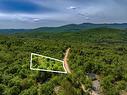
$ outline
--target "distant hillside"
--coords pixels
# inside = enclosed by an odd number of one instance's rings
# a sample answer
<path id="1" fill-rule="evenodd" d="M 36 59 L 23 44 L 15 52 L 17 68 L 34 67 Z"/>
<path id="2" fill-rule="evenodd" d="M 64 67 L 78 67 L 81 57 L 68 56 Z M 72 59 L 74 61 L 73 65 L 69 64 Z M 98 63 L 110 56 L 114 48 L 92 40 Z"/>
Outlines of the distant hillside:
<path id="1" fill-rule="evenodd" d="M 86 23 L 82 23 L 84 24 L 79 24 L 79 26 L 83 28 L 83 27 L 86 28 L 90 28 L 88 29 L 92 28 L 105 27 L 109 28 L 122 29 L 126 29 L 127 27 L 127 23 L 120 23 L 122 24 L 118 23 L 106 24 L 98 24 Z"/>
<path id="2" fill-rule="evenodd" d="M 12 34 L 20 32 L 24 32 L 32 30 L 30 29 L 0 29 L 0 34 Z"/>
<path id="3" fill-rule="evenodd" d="M 104 27 L 108 28 L 121 29 L 126 29 L 127 27 L 127 23 L 117 24 L 118 23 L 110 24 L 96 24 L 88 23 L 85 23 L 81 24 L 70 24 L 58 27 L 42 27 L 34 29 L 33 30 L 33 31 L 37 31 L 50 32 L 73 32 L 82 30 L 87 29 L 95 28 Z"/>
<path id="4" fill-rule="evenodd" d="M 109 24 L 98 24 L 88 23 L 84 23 L 82 24 L 70 24 L 58 27 L 43 27 L 32 29 L 0 29 L 0 34 L 12 34 L 22 32 L 74 32 L 83 30 L 87 29 L 96 28 L 104 27 L 108 28 L 121 29 L 127 29 L 127 23 L 117 24 L 119 23 Z"/>
<path id="5" fill-rule="evenodd" d="M 19 33 L 15 34 L 15 36 L 24 38 L 28 37 L 26 38 L 34 38 L 49 39 L 53 40 L 54 39 L 58 40 L 65 39 L 69 41 L 72 40 L 70 41 L 90 42 L 115 42 L 113 41 L 118 42 L 123 42 L 124 39 L 124 42 L 127 41 L 126 38 L 127 40 L 127 32 L 126 30 L 114 29 L 110 28 L 106 28 L 102 27 L 103 28 L 96 28 L 85 30 L 84 30 L 77 32 L 51 32 L 53 33 L 49 32 L 43 32 L 37 31 L 39 32 L 35 31 L 37 32 L 33 31 L 35 32 L 29 32 L 25 33 L 27 32 Z"/>

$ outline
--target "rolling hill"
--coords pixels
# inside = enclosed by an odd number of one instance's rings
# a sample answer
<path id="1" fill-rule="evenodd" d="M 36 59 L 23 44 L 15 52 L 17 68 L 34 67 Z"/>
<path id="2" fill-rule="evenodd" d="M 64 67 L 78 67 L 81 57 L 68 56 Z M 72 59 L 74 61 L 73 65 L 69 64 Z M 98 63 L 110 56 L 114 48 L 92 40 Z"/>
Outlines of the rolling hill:
<path id="1" fill-rule="evenodd" d="M 119 24 L 121 23 L 106 24 L 99 24 L 87 23 L 84 23 L 80 24 L 70 24 L 62 26 L 56 27 L 43 27 L 32 29 L 0 29 L 0 34 L 11 34 L 23 32 L 32 32 L 30 31 L 37 32 L 39 31 L 44 32 L 74 32 L 84 30 L 95 28 L 105 27 L 106 28 L 123 29 L 121 30 L 123 30 L 127 29 L 127 23 L 123 23 Z"/>
<path id="2" fill-rule="evenodd" d="M 127 41 L 127 31 L 125 30 L 116 29 L 110 28 L 106 28 L 103 27 L 99 28 L 95 28 L 91 29 L 83 30 L 76 32 L 45 32 L 37 31 L 25 32 L 13 34 L 16 36 L 20 38 L 34 38 L 49 39 L 63 40 L 65 39 L 69 41 L 78 42 L 97 42 L 95 43 L 109 42 L 113 43 L 114 42 L 122 43 Z"/>

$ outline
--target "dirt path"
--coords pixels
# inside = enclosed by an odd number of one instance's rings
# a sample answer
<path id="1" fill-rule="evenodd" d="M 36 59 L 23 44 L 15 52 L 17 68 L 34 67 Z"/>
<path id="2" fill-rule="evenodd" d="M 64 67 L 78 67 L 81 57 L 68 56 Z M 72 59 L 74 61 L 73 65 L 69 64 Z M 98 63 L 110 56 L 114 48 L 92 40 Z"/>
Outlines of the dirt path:
<path id="1" fill-rule="evenodd" d="M 72 73 L 67 61 L 68 61 L 68 57 L 70 50 L 70 49 L 69 47 L 66 51 L 64 59 L 64 66 L 67 72 L 68 73 Z M 95 91 L 93 89 L 90 93 L 90 95 L 100 95 Z M 85 92 L 88 92 L 85 90 L 85 86 L 81 83 L 80 82 L 82 90 Z"/>
<path id="2" fill-rule="evenodd" d="M 67 72 L 67 73 L 71 73 L 70 67 L 69 66 L 67 62 L 68 61 L 68 57 L 67 59 L 70 49 L 69 47 L 66 51 L 64 59 L 64 66 Z"/>

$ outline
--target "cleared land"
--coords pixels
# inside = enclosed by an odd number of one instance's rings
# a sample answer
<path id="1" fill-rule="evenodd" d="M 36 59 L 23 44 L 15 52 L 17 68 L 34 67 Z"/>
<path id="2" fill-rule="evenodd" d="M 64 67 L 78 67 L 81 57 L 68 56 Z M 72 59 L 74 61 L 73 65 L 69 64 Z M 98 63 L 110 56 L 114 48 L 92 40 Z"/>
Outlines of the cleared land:
<path id="1" fill-rule="evenodd" d="M 39 70 L 37 69 L 44 71 L 58 71 L 65 72 L 63 65 L 63 61 L 48 57 L 35 54 L 32 54 L 32 64 L 31 68 L 35 69 Z"/>

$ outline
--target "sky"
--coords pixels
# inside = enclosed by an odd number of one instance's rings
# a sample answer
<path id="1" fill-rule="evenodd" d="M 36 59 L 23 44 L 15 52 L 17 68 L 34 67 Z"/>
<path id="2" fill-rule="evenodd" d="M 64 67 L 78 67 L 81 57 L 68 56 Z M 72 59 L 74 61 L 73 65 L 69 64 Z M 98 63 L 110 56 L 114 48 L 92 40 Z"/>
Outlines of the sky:
<path id="1" fill-rule="evenodd" d="M 0 0 L 0 29 L 19 29 L 23 28 L 27 29 L 41 27 L 47 27 L 45 26 L 51 27 L 64 25 L 69 24 L 91 23 L 127 23 L 127 0 Z"/>

